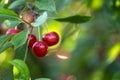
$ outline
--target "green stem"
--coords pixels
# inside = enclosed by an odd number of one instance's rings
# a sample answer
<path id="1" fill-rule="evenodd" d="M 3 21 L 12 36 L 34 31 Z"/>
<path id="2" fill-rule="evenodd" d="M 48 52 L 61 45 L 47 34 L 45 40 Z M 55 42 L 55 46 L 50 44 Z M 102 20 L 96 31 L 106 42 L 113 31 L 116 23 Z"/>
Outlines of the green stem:
<path id="1" fill-rule="evenodd" d="M 28 51 L 28 47 L 29 39 L 26 46 L 25 56 L 24 57 L 24 63 L 26 60 Z"/>
<path id="2" fill-rule="evenodd" d="M 38 28 L 38 33 L 39 41 L 43 40 L 42 39 L 42 30 L 40 25 Z"/>

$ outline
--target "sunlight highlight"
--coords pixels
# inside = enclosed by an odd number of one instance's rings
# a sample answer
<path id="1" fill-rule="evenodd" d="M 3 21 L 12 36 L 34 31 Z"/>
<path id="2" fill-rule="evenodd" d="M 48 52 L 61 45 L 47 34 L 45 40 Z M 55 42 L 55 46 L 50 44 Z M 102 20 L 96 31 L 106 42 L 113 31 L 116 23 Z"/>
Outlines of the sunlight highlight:
<path id="1" fill-rule="evenodd" d="M 5 4 L 8 4 L 9 0 L 5 0 Z"/>
<path id="2" fill-rule="evenodd" d="M 19 71 L 14 65 L 13 69 L 13 73 L 14 75 L 18 75 L 19 73 Z"/>
<path id="3" fill-rule="evenodd" d="M 65 59 L 63 60 L 68 59 L 70 58 L 67 56 L 58 54 L 57 57 L 61 59 Z"/>
<path id="4" fill-rule="evenodd" d="M 120 51 L 120 43 L 116 43 L 110 50 L 108 56 L 107 63 L 111 63 L 115 60 L 118 55 Z"/>
<path id="5" fill-rule="evenodd" d="M 91 7 L 96 10 L 102 7 L 103 3 L 103 0 L 93 0 Z"/>
<path id="6" fill-rule="evenodd" d="M 58 49 L 55 55 L 58 59 L 65 60 L 69 59 L 70 57 L 70 53 L 67 51 L 63 49 Z"/>
<path id="7" fill-rule="evenodd" d="M 116 0 L 116 7 L 120 7 L 120 1 L 118 0 Z"/>

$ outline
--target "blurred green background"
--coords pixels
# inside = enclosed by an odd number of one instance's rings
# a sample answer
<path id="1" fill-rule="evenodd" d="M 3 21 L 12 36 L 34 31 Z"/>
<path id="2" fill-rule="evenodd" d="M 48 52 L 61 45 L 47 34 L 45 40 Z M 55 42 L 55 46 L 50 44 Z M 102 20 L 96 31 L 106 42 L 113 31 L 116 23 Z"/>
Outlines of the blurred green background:
<path id="1" fill-rule="evenodd" d="M 120 28 L 120 0 L 55 0 L 56 7 L 57 11 L 58 12 L 54 13 L 49 12 L 48 20 L 47 22 L 47 26 L 49 31 L 55 31 L 59 33 L 61 41 L 56 46 L 52 47 L 49 48 L 49 52 L 47 56 L 43 58 L 36 58 L 32 53 L 30 49 L 29 52 L 27 59 L 27 64 L 30 70 L 31 78 L 33 80 L 36 78 L 43 77 L 51 78 L 53 80 L 120 80 Z M 9 48 L 1 54 L 0 55 L 0 74 L 1 80 L 13 80 L 6 77 L 9 76 L 13 74 L 9 73 L 13 71 L 10 71 L 11 65 L 7 62 L 15 57 L 12 56 L 16 53 L 12 48 Z M 73 16 L 71 15 L 91 16 L 92 18 L 91 20 L 85 23 L 80 24 L 70 23 L 66 23 L 58 22 L 54 20 L 51 20 L 51 18 L 58 17 L 64 17 Z M 6 29 L 6 28 L 2 26 L 2 22 L 1 24 L 0 31 L 1 35 L 3 35 Z M 43 34 L 46 33 L 46 29 L 45 31 L 44 29 Z"/>

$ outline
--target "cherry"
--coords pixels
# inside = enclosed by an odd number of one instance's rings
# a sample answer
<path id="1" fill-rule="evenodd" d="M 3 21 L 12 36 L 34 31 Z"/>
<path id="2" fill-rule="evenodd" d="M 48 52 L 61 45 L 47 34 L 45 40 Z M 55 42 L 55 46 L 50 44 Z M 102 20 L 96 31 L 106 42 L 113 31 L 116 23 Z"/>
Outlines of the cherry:
<path id="1" fill-rule="evenodd" d="M 34 18 L 31 12 L 29 11 L 27 11 L 23 13 L 22 16 L 22 20 L 27 21 L 25 22 L 30 23 L 34 22 Z"/>
<path id="2" fill-rule="evenodd" d="M 28 47 L 31 48 L 32 48 L 33 45 L 37 40 L 36 36 L 33 34 L 28 34 L 28 38 L 29 42 Z"/>
<path id="3" fill-rule="evenodd" d="M 32 49 L 34 53 L 37 57 L 43 57 L 47 54 L 48 50 L 48 46 L 45 42 L 41 41 L 37 42 L 36 41 L 33 45 Z"/>
<path id="4" fill-rule="evenodd" d="M 44 35 L 43 34 L 42 40 L 46 43 L 47 43 L 48 46 L 52 46 L 58 43 L 59 39 L 59 35 L 55 32 L 50 32 L 48 33 Z"/>
<path id="5" fill-rule="evenodd" d="M 11 28 L 7 30 L 6 35 L 15 34 L 20 33 L 18 32 L 22 32 L 20 30 L 12 28 Z"/>

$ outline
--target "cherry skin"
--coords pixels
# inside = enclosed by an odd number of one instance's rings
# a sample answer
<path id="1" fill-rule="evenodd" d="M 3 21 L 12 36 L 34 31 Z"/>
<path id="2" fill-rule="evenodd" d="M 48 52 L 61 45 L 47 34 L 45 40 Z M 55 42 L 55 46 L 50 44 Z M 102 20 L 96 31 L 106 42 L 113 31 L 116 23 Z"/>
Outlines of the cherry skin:
<path id="1" fill-rule="evenodd" d="M 52 46 L 58 43 L 59 39 L 59 35 L 55 32 L 50 32 L 48 33 L 44 35 L 43 34 L 42 40 L 46 43 L 47 43 L 48 46 Z"/>
<path id="2" fill-rule="evenodd" d="M 48 46 L 45 42 L 41 41 L 37 41 L 39 42 L 35 42 L 33 45 L 32 49 L 34 53 L 37 57 L 43 57 L 47 54 L 48 50 Z"/>
<path id="3" fill-rule="evenodd" d="M 20 30 L 12 28 L 11 28 L 7 30 L 6 35 L 16 34 L 22 31 L 20 31 Z"/>
<path id="4" fill-rule="evenodd" d="M 28 39 L 27 39 L 29 42 L 28 47 L 31 48 L 32 48 L 33 45 L 37 40 L 36 36 L 33 34 L 28 34 Z"/>
<path id="5" fill-rule="evenodd" d="M 23 13 L 22 16 L 22 20 L 27 21 L 25 22 L 30 23 L 34 22 L 34 18 L 31 12 L 29 11 L 27 11 Z"/>

